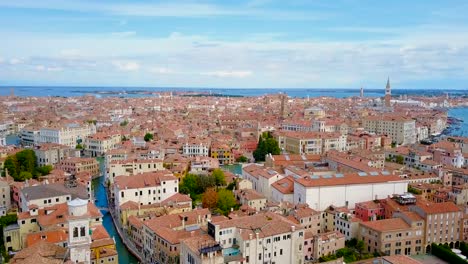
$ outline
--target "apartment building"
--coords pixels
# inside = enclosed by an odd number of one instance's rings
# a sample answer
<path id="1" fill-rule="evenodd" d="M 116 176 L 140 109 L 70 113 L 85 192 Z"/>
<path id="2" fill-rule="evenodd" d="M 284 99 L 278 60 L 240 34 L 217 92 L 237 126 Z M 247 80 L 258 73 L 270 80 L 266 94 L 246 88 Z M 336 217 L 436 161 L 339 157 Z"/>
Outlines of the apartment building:
<path id="1" fill-rule="evenodd" d="M 205 157 L 209 156 L 210 141 L 209 140 L 195 139 L 191 139 L 184 144 L 183 143 L 182 150 L 182 154 L 189 157 L 201 156 L 205 156 Z"/>
<path id="2" fill-rule="evenodd" d="M 345 236 L 337 231 L 333 231 L 320 234 L 313 234 L 308 231 L 305 232 L 304 247 L 304 262 L 314 261 L 318 261 L 319 258 L 329 255 L 334 254 L 340 249 L 345 247 Z"/>
<path id="3" fill-rule="evenodd" d="M 252 189 L 242 189 L 234 192 L 235 195 L 240 204 L 248 206 L 258 211 L 264 210 L 266 205 L 267 200 L 265 196 L 262 194 Z"/>
<path id="4" fill-rule="evenodd" d="M 32 127 L 25 127 L 21 129 L 19 134 L 20 142 L 22 146 L 33 146 L 39 143 L 40 141 L 40 128 L 38 127 L 34 127 L 30 126 Z"/>
<path id="5" fill-rule="evenodd" d="M 200 228 L 204 227 L 205 228 L 211 219 L 210 210 L 206 209 L 196 209 L 192 211 L 178 214 L 166 215 L 155 218 L 153 218 L 143 222 L 142 233 L 144 235 L 143 246 L 143 254 L 145 263 L 179 263 L 180 254 L 181 240 L 193 237 L 201 234 Z"/>
<path id="6" fill-rule="evenodd" d="M 96 159 L 92 158 L 84 158 L 74 157 L 72 158 L 63 159 L 60 163 L 56 165 L 56 168 L 60 169 L 73 175 L 74 175 L 81 173 L 89 173 L 92 177 L 100 175 L 100 171 L 99 164 Z"/>
<path id="7" fill-rule="evenodd" d="M 210 153 L 210 157 L 213 158 L 217 159 L 220 165 L 227 165 L 232 164 L 235 162 L 234 155 L 231 150 L 231 148 L 226 144 L 217 143 L 213 143 L 211 147 Z"/>
<path id="8" fill-rule="evenodd" d="M 423 243 L 425 247 L 433 243 L 439 244 L 440 243 L 444 244 L 445 243 L 452 244 L 458 241 L 462 238 L 462 233 L 460 230 L 462 226 L 463 213 L 461 208 L 457 206 L 452 202 L 435 203 L 427 202 L 420 202 L 415 205 L 410 207 L 411 211 L 417 214 L 425 221 Z"/>
<path id="9" fill-rule="evenodd" d="M 213 244 L 222 248 L 225 262 L 230 262 L 237 263 L 243 261 L 247 263 L 303 263 L 304 229 L 298 225 L 275 213 L 262 213 L 253 215 L 240 217 L 222 221 L 208 223 L 208 234 L 213 238 L 206 242 L 214 242 Z"/>
<path id="10" fill-rule="evenodd" d="M 131 177 L 123 176 L 116 176 L 113 188 L 113 192 L 115 200 L 115 206 L 118 210 L 121 205 L 129 201 L 131 201 L 141 205 L 148 205 L 161 202 L 178 192 L 178 180 L 171 172 L 164 170 L 165 171 L 149 172 L 135 175 Z"/>
<path id="11" fill-rule="evenodd" d="M 372 253 L 376 252 L 385 254 L 386 255 L 406 255 L 423 254 L 425 251 L 423 242 L 424 238 L 424 220 L 418 214 L 411 212 L 406 212 L 399 214 L 399 217 L 375 221 L 361 222 L 358 238 L 364 241 L 367 252 Z"/>
<path id="12" fill-rule="evenodd" d="M 35 144 L 42 143 L 55 143 L 65 145 L 74 148 L 78 144 L 83 142 L 89 136 L 96 133 L 96 126 L 92 124 L 66 124 L 68 125 L 53 127 L 44 127 L 39 130 L 39 135 L 38 142 L 35 142 Z"/>
<path id="13" fill-rule="evenodd" d="M 271 185 L 272 197 L 271 197 L 273 201 L 280 202 L 288 202 L 293 203 L 294 195 L 294 179 L 292 176 L 288 176 L 284 178 L 275 182 Z"/>
<path id="14" fill-rule="evenodd" d="M 120 145 L 121 139 L 121 135 L 119 134 L 98 133 L 89 136 L 84 139 L 84 148 L 85 152 L 88 156 L 95 157 L 103 155 L 108 151 L 116 148 L 119 143 Z"/>
<path id="15" fill-rule="evenodd" d="M 271 187 L 273 183 L 284 178 L 284 176 L 280 174 L 276 171 L 270 168 L 266 168 L 260 165 L 255 164 L 251 164 L 246 166 L 242 170 L 242 178 L 243 178 L 252 182 L 253 189 L 258 192 L 263 194 L 268 200 L 272 199 L 272 194 Z"/>
<path id="16" fill-rule="evenodd" d="M 355 216 L 355 215 L 348 212 L 337 212 L 334 216 L 334 230 L 340 232 L 344 236 L 346 240 L 350 240 L 354 238 L 357 238 L 359 230 L 359 224 L 363 221 Z"/>
<path id="17" fill-rule="evenodd" d="M 179 260 L 181 264 L 222 264 L 226 263 L 223 254 L 222 249 L 216 241 L 214 241 L 212 237 L 206 234 L 203 234 L 195 236 L 189 238 L 183 239 L 180 244 L 180 258 Z"/>
<path id="18" fill-rule="evenodd" d="M 112 184 L 114 181 L 116 176 L 130 176 L 139 174 L 144 173 L 162 171 L 164 170 L 163 161 L 159 159 L 130 159 L 118 160 L 110 161 L 106 171 L 107 178 Z"/>
<path id="19" fill-rule="evenodd" d="M 414 144 L 416 141 L 416 122 L 414 119 L 403 117 L 398 117 L 386 115 L 382 115 L 380 116 L 372 116 L 368 117 L 363 120 L 363 125 L 365 129 L 369 132 L 379 134 L 385 134 L 390 136 L 396 144 L 403 145 Z"/>
<path id="20" fill-rule="evenodd" d="M 280 149 L 293 154 L 321 154 L 326 152 L 330 150 L 345 151 L 346 149 L 346 145 L 347 135 L 334 132 L 286 132 L 284 131 L 279 133 L 277 138 L 279 145 Z"/>
<path id="21" fill-rule="evenodd" d="M 368 221 L 373 221 L 377 220 L 382 219 L 385 217 L 385 211 L 383 206 L 380 202 L 372 201 L 363 201 L 365 202 L 356 203 L 355 206 L 355 216 L 365 222 Z"/>
<path id="22" fill-rule="evenodd" d="M 10 186 L 6 180 L 0 179 L 0 216 L 6 215 L 6 214 L 11 207 L 11 203 Z"/>
<path id="23" fill-rule="evenodd" d="M 63 160 L 70 157 L 79 157 L 80 155 L 79 150 L 74 149 L 67 146 L 53 143 L 43 143 L 38 145 L 33 149 L 37 157 L 37 162 L 39 166 L 51 165 L 55 165 L 59 163 Z"/>

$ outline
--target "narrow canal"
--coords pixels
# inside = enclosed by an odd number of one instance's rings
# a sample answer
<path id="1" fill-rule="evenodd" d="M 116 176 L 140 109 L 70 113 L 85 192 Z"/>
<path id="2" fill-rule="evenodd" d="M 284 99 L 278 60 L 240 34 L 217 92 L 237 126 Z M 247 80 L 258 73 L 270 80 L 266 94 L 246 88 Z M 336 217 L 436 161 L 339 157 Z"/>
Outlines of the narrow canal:
<path id="1" fill-rule="evenodd" d="M 109 234 L 115 241 L 119 259 L 119 264 L 134 263 L 138 263 L 138 261 L 126 248 L 123 244 L 121 239 L 118 234 L 113 223 L 112 218 L 109 212 L 102 210 L 101 212 L 103 215 L 103 225 Z M 92 183 L 93 188 L 96 201 L 96 206 L 103 208 L 108 208 L 106 193 L 104 186 L 104 176 L 94 179 Z M 101 171 L 103 171 L 104 167 L 103 159 L 98 159 L 101 166 Z"/>

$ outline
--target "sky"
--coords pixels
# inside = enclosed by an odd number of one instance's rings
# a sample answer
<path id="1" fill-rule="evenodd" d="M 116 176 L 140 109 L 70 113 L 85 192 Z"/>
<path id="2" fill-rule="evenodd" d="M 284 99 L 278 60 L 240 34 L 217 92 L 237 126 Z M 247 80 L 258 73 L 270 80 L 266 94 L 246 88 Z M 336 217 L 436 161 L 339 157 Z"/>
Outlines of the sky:
<path id="1" fill-rule="evenodd" d="M 219 1 L 59 0 L 0 0 L 0 85 L 141 86 L 162 87 L 254 88 L 384 88 L 389 75 L 394 88 L 419 88 L 468 89 L 468 0 L 398 0 L 386 1 L 364 0 L 242 0 Z"/>

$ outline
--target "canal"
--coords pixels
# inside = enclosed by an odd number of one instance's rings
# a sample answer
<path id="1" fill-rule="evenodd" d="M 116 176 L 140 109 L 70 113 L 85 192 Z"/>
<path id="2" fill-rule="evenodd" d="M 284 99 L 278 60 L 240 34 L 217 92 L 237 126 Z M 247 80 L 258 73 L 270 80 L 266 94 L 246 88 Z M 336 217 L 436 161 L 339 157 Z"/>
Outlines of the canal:
<path id="1" fill-rule="evenodd" d="M 115 241 L 119 259 L 119 264 L 134 263 L 138 263 L 138 261 L 126 248 L 123 244 L 121 239 L 117 233 L 111 216 L 109 212 L 102 210 L 101 212 L 103 215 L 103 225 L 109 234 Z M 104 187 L 104 176 L 102 176 L 93 180 L 92 185 L 96 201 L 96 206 L 103 208 L 108 208 L 108 205 L 106 195 L 106 191 Z M 97 158 L 100 163 L 102 173 L 104 170 L 104 162 L 102 158 Z"/>

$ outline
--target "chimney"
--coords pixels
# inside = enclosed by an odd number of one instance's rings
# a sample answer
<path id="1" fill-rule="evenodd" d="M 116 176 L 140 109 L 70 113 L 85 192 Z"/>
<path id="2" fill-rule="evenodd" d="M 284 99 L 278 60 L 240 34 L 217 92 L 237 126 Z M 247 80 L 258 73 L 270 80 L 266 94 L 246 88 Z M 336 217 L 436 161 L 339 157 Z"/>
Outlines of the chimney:
<path id="1" fill-rule="evenodd" d="M 192 237 L 195 235 L 195 231 L 191 231 L 190 234 L 191 238 Z"/>
<path id="2" fill-rule="evenodd" d="M 255 234 L 257 241 L 259 238 L 259 232 L 256 232 Z"/>
<path id="3" fill-rule="evenodd" d="M 253 238 L 253 234 L 251 232 L 249 235 L 249 240 L 252 240 Z"/>
<path id="4" fill-rule="evenodd" d="M 291 226 L 291 232 L 294 232 L 295 230 L 295 226 Z"/>

